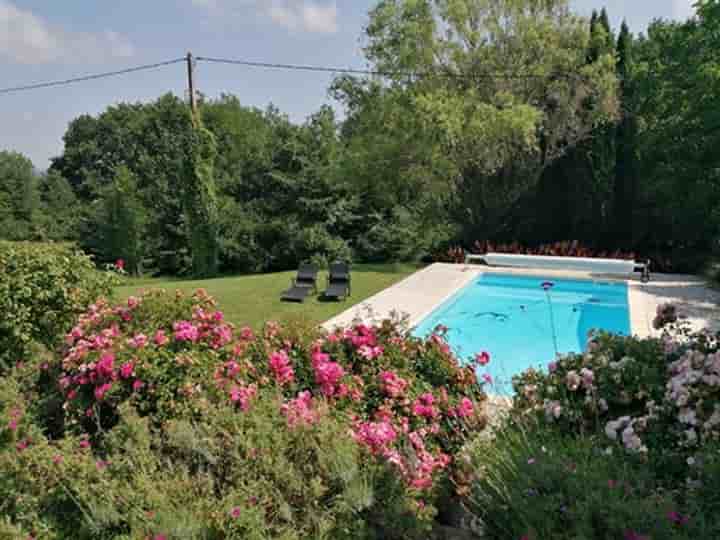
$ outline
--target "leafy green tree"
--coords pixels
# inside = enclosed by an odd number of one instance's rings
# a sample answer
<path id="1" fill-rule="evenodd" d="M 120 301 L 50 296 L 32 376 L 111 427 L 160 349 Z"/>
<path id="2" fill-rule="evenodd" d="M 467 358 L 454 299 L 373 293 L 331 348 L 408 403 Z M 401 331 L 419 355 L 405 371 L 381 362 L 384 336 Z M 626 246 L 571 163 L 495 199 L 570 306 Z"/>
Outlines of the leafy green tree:
<path id="1" fill-rule="evenodd" d="M 54 241 L 77 240 L 78 236 L 81 217 L 83 209 L 79 203 L 70 183 L 56 171 L 51 171 L 41 177 L 39 185 L 40 209 L 36 217 L 37 226 L 43 238 Z"/>
<path id="2" fill-rule="evenodd" d="M 34 235 L 33 222 L 38 205 L 37 175 L 35 174 L 32 162 L 21 154 L 13 152 L 0 151 L 0 238 L 12 240 L 23 240 L 32 239 Z"/>
<path id="3" fill-rule="evenodd" d="M 709 252 L 720 233 L 720 155 L 717 150 L 720 144 L 720 44 L 717 38 L 720 27 L 720 1 L 709 0 L 699 3 L 698 18 L 684 23 L 656 21 L 649 27 L 647 36 L 641 38 L 633 48 L 633 64 L 632 75 L 635 109 L 638 119 L 637 150 L 642 181 L 638 187 L 637 237 L 641 243 L 651 248 Z"/>
<path id="4" fill-rule="evenodd" d="M 632 94 L 633 90 L 631 75 L 633 38 L 626 23 L 623 22 L 617 43 L 618 69 L 622 99 L 621 118 L 616 127 L 616 154 L 614 175 L 613 210 L 615 227 L 615 245 L 631 248 L 634 244 L 633 230 L 635 201 L 637 186 L 636 140 L 638 128 L 637 117 L 633 108 L 635 101 Z"/>
<path id="5" fill-rule="evenodd" d="M 147 212 L 138 195 L 137 182 L 132 172 L 126 166 L 119 166 L 111 184 L 104 186 L 101 191 L 101 196 L 95 205 L 95 235 L 83 240 L 84 246 L 99 254 L 101 259 L 111 263 L 120 258 L 125 261 L 125 270 L 136 275 L 141 269 L 141 263 L 145 250 L 145 237 L 147 222 Z"/>
<path id="6" fill-rule="evenodd" d="M 543 170 L 591 133 L 596 124 L 615 115 L 617 110 L 616 80 L 613 55 L 606 54 L 591 64 L 586 63 L 590 37 L 585 21 L 570 15 L 566 1 L 502 0 L 383 0 L 371 13 L 366 54 L 378 70 L 393 74 L 391 83 L 410 92 L 406 114 L 417 115 L 429 140 L 435 141 L 453 165 L 451 189 L 457 194 L 458 214 L 466 240 L 500 235 L 507 224 L 507 217 L 521 198 L 536 186 Z"/>

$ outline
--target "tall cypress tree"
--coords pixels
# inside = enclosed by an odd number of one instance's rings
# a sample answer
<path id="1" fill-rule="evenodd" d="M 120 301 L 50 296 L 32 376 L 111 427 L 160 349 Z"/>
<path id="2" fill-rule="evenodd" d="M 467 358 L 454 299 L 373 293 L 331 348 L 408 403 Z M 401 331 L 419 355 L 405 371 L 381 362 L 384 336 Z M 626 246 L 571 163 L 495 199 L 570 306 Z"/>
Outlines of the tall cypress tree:
<path id="1" fill-rule="evenodd" d="M 615 45 L 615 41 L 614 37 L 609 21 L 609 17 L 606 8 L 603 7 L 601 11 L 598 19 L 598 23 L 605 33 L 604 40 L 604 48 L 606 52 L 612 50 Z"/>
<path id="2" fill-rule="evenodd" d="M 633 209 L 636 197 L 637 185 L 636 147 L 635 140 L 637 132 L 637 118 L 633 111 L 633 90 L 630 78 L 631 72 L 633 38 L 626 23 L 623 21 L 617 44 L 617 70 L 620 83 L 620 91 L 622 103 L 621 118 L 616 128 L 616 152 L 615 175 L 613 191 L 613 212 L 616 228 L 615 241 L 620 243 L 627 247 L 631 247 L 633 242 Z"/>

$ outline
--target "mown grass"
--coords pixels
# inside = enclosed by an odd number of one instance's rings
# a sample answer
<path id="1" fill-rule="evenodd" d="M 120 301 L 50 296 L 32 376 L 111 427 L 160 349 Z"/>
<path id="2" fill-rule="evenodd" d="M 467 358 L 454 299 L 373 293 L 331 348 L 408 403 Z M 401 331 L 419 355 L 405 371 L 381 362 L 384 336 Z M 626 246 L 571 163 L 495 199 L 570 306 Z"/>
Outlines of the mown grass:
<path id="1" fill-rule="evenodd" d="M 189 293 L 201 288 L 217 299 L 227 319 L 237 325 L 247 325 L 257 329 L 266 321 L 288 322 L 301 320 L 307 323 L 321 323 L 399 281 L 418 270 L 420 266 L 412 264 L 358 264 L 352 266 L 352 296 L 346 301 L 325 301 L 320 296 L 326 284 L 326 273 L 321 271 L 318 281 L 318 295 L 308 297 L 304 303 L 284 302 L 280 300 L 281 293 L 288 288 L 295 272 L 285 272 L 257 275 L 249 275 L 203 280 L 184 280 L 176 278 L 128 278 L 126 284 L 117 290 L 116 297 L 121 300 L 147 289 L 165 289 L 169 291 L 178 290 Z"/>

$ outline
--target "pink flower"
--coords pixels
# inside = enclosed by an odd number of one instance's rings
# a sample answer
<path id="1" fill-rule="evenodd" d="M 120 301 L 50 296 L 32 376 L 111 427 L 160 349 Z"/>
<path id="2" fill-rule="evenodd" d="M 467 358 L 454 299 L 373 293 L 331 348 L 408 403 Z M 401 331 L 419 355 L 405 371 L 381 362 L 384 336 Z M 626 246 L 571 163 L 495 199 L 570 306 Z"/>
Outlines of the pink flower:
<path id="1" fill-rule="evenodd" d="M 230 512 L 231 517 L 235 519 L 239 518 L 241 515 L 241 508 L 239 507 L 233 507 Z"/>
<path id="2" fill-rule="evenodd" d="M 548 369 L 549 373 L 552 373 L 556 371 L 558 366 L 557 362 L 550 362 L 548 365 Z"/>
<path id="3" fill-rule="evenodd" d="M 358 354 L 368 360 L 374 359 L 382 355 L 384 350 L 382 346 L 376 346 L 364 345 L 358 348 Z"/>
<path id="4" fill-rule="evenodd" d="M 385 448 L 397 439 L 397 433 L 393 427 L 389 422 L 372 423 L 362 423 L 357 426 L 353 432 L 353 436 L 355 440 L 369 447 L 370 451 L 375 454 L 382 453 Z"/>
<path id="5" fill-rule="evenodd" d="M 113 377 L 114 371 L 114 364 L 115 358 L 114 354 L 109 352 L 103 354 L 98 361 L 95 369 L 96 373 L 100 376 L 108 379 Z"/>
<path id="6" fill-rule="evenodd" d="M 8 425 L 8 429 L 11 431 L 16 431 L 18 426 L 18 423 L 16 419 L 13 419 L 9 421 Z"/>
<path id="7" fill-rule="evenodd" d="M 123 364 L 120 369 L 120 374 L 121 378 L 126 379 L 130 378 L 133 375 L 134 371 L 134 365 L 132 362 L 128 362 L 124 364 Z"/>
<path id="8" fill-rule="evenodd" d="M 144 334 L 138 334 L 131 338 L 128 342 L 129 346 L 136 349 L 140 349 L 145 347 L 147 345 L 148 339 Z"/>
<path id="9" fill-rule="evenodd" d="M 686 524 L 689 520 L 689 516 L 683 515 L 675 511 L 670 511 L 667 515 L 668 519 L 673 523 L 679 526 Z"/>
<path id="10" fill-rule="evenodd" d="M 131 296 L 130 296 L 127 301 L 127 305 L 129 309 L 133 309 L 137 307 L 140 303 L 140 301 L 137 297 Z"/>
<path id="11" fill-rule="evenodd" d="M 294 371 L 290 363 L 289 357 L 285 351 L 280 351 L 272 354 L 269 359 L 269 364 L 277 382 L 282 385 L 292 382 L 294 378 Z"/>
<path id="12" fill-rule="evenodd" d="M 458 417 L 462 418 L 472 416 L 474 413 L 474 407 L 472 402 L 469 398 L 465 397 L 461 399 L 460 403 L 455 410 Z"/>
<path id="13" fill-rule="evenodd" d="M 418 397 L 418 398 L 413 404 L 412 410 L 414 415 L 432 419 L 439 417 L 439 410 L 433 405 L 434 401 L 434 396 L 430 393 L 425 393 Z"/>
<path id="14" fill-rule="evenodd" d="M 217 322 L 219 322 L 223 321 L 224 317 L 224 315 L 222 311 L 215 311 L 213 314 L 212 318 Z"/>
<path id="15" fill-rule="evenodd" d="M 330 398 L 335 392 L 336 386 L 340 380 L 345 374 L 345 372 L 341 365 L 335 362 L 322 362 L 315 365 L 315 377 L 316 383 L 320 385 L 323 393 Z"/>
<path id="16" fill-rule="evenodd" d="M 132 387 L 134 391 L 138 391 L 143 388 L 145 384 L 140 380 L 135 380 L 133 383 Z"/>
<path id="17" fill-rule="evenodd" d="M 120 270 L 124 270 L 125 266 L 125 261 L 122 259 L 117 259 L 115 263 L 115 266 Z"/>
<path id="18" fill-rule="evenodd" d="M 489 374 L 483 374 L 482 378 L 484 382 L 488 384 L 492 384 L 493 380 L 492 376 Z"/>
<path id="19" fill-rule="evenodd" d="M 475 362 L 479 365 L 483 366 L 487 365 L 490 361 L 490 354 L 485 351 L 482 352 L 475 355 Z"/>
<path id="20" fill-rule="evenodd" d="M 16 444 L 17 453 L 18 452 L 19 453 L 25 450 L 30 445 L 30 441 L 29 439 L 25 439 L 20 441 Z"/>
<path id="21" fill-rule="evenodd" d="M 247 412 L 249 410 L 252 399 L 257 395 L 257 386 L 253 385 L 248 385 L 250 386 L 240 387 L 235 386 L 231 389 L 230 396 L 231 402 L 238 404 L 240 408 L 243 412 Z"/>
<path id="22" fill-rule="evenodd" d="M 304 391 L 298 394 L 298 397 L 281 406 L 281 413 L 286 416 L 289 428 L 294 428 L 300 425 L 311 425 L 318 421 L 319 415 L 317 411 L 313 408 L 312 396 L 309 391 Z"/>
<path id="23" fill-rule="evenodd" d="M 63 462 L 63 456 L 58 454 L 59 455 L 55 455 L 52 459 L 53 464 L 58 465 Z"/>
<path id="24" fill-rule="evenodd" d="M 153 540 L 167 540 L 167 537 L 163 534 L 156 534 L 155 536 L 154 534 Z"/>
<path id="25" fill-rule="evenodd" d="M 162 346 L 166 345 L 169 341 L 169 339 L 165 334 L 164 330 L 157 330 L 157 331 L 154 336 L 154 341 L 157 346 Z"/>
<path id="26" fill-rule="evenodd" d="M 79 443 L 80 448 L 83 449 L 89 449 L 91 445 L 90 441 L 86 439 L 82 439 Z"/>
<path id="27" fill-rule="evenodd" d="M 105 396 L 106 393 L 111 389 L 112 385 L 109 383 L 105 383 L 100 386 L 96 387 L 94 393 L 96 399 L 99 400 L 103 400 Z"/>
<path id="28" fill-rule="evenodd" d="M 98 470 L 102 470 L 106 468 L 109 464 L 109 462 L 103 460 L 99 460 L 97 461 L 96 462 L 96 469 Z"/>
<path id="29" fill-rule="evenodd" d="M 384 371 L 380 373 L 379 378 L 384 392 L 391 397 L 396 398 L 403 396 L 408 386 L 408 382 L 404 379 L 398 376 L 395 372 L 389 371 Z"/>
<path id="30" fill-rule="evenodd" d="M 197 342 L 199 339 L 199 331 L 197 327 L 191 323 L 187 321 L 181 321 L 174 323 L 173 327 L 174 333 L 174 337 L 176 341 L 184 341 Z"/>

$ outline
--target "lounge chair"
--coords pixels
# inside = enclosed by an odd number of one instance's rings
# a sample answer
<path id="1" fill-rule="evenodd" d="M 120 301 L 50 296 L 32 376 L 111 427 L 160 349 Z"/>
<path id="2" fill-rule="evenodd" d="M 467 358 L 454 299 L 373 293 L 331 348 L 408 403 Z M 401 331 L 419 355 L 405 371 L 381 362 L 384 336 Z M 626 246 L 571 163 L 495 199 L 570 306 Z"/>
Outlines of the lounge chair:
<path id="1" fill-rule="evenodd" d="M 324 293 L 324 297 L 339 299 L 341 298 L 346 299 L 351 293 L 351 277 L 349 264 L 345 263 L 334 263 L 330 265 L 327 287 Z"/>
<path id="2" fill-rule="evenodd" d="M 291 301 L 296 301 L 303 302 L 306 297 L 312 292 L 317 292 L 317 279 L 318 267 L 312 264 L 302 264 L 298 271 L 297 277 L 292 279 L 291 288 L 283 292 L 280 300 Z"/>

